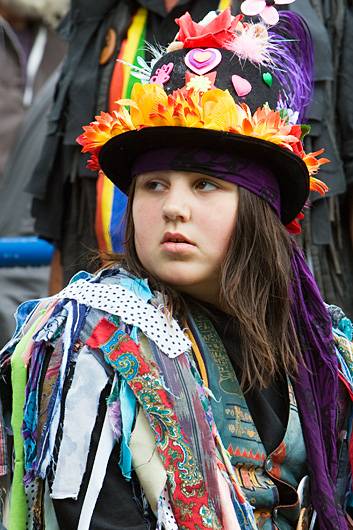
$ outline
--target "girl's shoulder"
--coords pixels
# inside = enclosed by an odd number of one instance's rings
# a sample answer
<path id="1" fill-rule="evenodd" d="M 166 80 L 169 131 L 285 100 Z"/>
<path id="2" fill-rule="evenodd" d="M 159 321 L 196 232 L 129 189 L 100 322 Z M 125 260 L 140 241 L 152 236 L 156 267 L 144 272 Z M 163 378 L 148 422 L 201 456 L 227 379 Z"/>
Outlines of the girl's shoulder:
<path id="1" fill-rule="evenodd" d="M 189 341 L 177 321 L 170 316 L 160 293 L 152 290 L 146 279 L 139 278 L 120 268 L 108 268 L 94 274 L 79 271 L 62 291 L 55 295 L 44 299 L 28 301 L 19 306 L 15 316 L 16 320 L 16 332 L 0 353 L 0 367 L 8 362 L 19 343 L 25 339 L 29 345 L 43 341 L 54 347 L 58 340 L 75 340 L 79 336 L 85 341 L 100 324 L 106 329 L 106 322 L 114 323 L 112 327 L 123 326 L 125 330 L 134 330 L 134 337 L 137 332 L 145 335 L 169 356 L 175 356 L 189 349 Z"/>
<path id="2" fill-rule="evenodd" d="M 64 332 L 68 320 L 72 321 L 80 316 L 82 330 L 90 321 L 92 327 L 94 320 L 98 320 L 103 314 L 109 312 L 110 304 L 109 300 L 115 295 L 111 293 L 111 288 L 115 289 L 120 285 L 132 288 L 146 283 L 134 277 L 122 269 L 111 268 L 100 271 L 96 274 L 92 274 L 85 271 L 81 271 L 73 276 L 68 285 L 63 290 L 56 294 L 45 298 L 25 301 L 19 306 L 14 315 L 16 326 L 13 335 L 0 352 L 0 367 L 2 368 L 8 364 L 17 346 L 26 339 L 29 344 L 39 339 L 44 340 L 49 344 L 53 344 Z"/>

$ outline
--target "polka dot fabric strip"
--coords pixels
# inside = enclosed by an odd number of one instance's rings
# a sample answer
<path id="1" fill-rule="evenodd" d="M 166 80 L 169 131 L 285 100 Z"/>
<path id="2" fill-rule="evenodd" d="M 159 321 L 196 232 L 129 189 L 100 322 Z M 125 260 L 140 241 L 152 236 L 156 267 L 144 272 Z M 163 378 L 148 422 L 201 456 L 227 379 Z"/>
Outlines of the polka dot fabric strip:
<path id="1" fill-rule="evenodd" d="M 189 340 L 183 332 L 176 320 L 168 318 L 159 310 L 137 296 L 131 291 L 119 285 L 112 285 L 93 283 L 82 280 L 79 280 L 69 285 L 58 294 L 58 299 L 74 299 L 79 303 L 92 307 L 120 317 L 125 323 L 138 327 L 149 338 L 155 342 L 162 352 L 166 354 L 169 358 L 174 358 L 183 353 L 190 350 L 191 344 Z"/>

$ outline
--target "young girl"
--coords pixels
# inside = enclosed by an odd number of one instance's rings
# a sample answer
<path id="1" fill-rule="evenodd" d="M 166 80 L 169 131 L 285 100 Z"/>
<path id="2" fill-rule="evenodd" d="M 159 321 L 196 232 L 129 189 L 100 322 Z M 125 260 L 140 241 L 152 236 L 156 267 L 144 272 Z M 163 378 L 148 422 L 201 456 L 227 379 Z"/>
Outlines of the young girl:
<path id="1" fill-rule="evenodd" d="M 299 16 L 282 12 L 280 18 L 272 5 L 248 0 L 241 5 L 245 15 L 259 15 L 267 22 L 254 22 L 226 11 L 197 25 L 187 14 L 177 21 L 180 31 L 169 49 L 153 60 L 152 71 L 141 61 L 134 74 L 150 82 L 134 85 L 130 100 L 121 100 L 112 114 L 101 113 L 77 140 L 91 156 L 90 167 L 101 170 L 130 197 L 126 215 L 126 243 L 124 256 L 109 256 L 110 264 L 95 275 L 80 272 L 58 296 L 23 304 L 17 312 L 18 330 L 1 355 L 3 373 L 11 366 L 15 460 L 11 501 L 11 529 L 90 530 L 161 528 L 168 529 L 347 529 L 351 496 L 348 451 L 352 365 L 351 325 L 338 308 L 325 306 L 302 255 L 288 231 L 297 232 L 310 189 L 324 194 L 326 186 L 312 176 L 326 160 L 317 153 L 305 154 L 302 141 L 308 127 L 299 124 L 310 95 L 311 41 Z"/>

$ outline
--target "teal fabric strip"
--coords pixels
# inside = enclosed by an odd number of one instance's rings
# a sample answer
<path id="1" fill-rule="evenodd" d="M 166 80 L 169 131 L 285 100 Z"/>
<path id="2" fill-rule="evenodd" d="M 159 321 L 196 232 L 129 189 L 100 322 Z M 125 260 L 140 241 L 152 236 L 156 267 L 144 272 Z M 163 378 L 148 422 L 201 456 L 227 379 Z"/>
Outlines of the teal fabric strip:
<path id="1" fill-rule="evenodd" d="M 129 446 L 131 432 L 135 417 L 136 411 L 136 399 L 134 394 L 125 379 L 122 379 L 120 389 L 120 402 L 121 408 L 122 428 L 121 449 L 119 465 L 123 475 L 127 480 L 131 480 L 132 462 L 132 458 Z"/>

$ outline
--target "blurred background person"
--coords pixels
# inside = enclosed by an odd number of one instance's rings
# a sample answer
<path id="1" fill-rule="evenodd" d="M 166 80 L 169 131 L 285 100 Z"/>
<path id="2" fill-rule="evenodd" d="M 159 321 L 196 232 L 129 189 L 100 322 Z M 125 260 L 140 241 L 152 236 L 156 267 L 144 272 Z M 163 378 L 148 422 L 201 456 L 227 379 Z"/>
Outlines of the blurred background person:
<path id="1" fill-rule="evenodd" d="M 68 9 L 68 0 L 0 0 L 0 147 L 0 237 L 33 235 L 33 224 L 30 212 L 31 196 L 24 189 L 31 175 L 30 161 L 36 162 L 42 146 L 41 140 L 46 132 L 43 93 L 40 98 L 41 104 L 37 117 L 41 121 L 42 132 L 30 129 L 26 132 L 29 142 L 28 148 L 24 155 L 21 171 L 13 165 L 20 153 L 16 145 L 20 137 L 26 114 L 36 100 L 37 95 L 63 59 L 66 45 L 53 29 Z M 18 303 L 27 298 L 43 296 L 47 293 L 48 267 L 0 267 L 0 291 L 1 295 L 0 314 L 0 343 L 4 343 L 13 330 L 14 324 L 13 313 Z M 53 81 L 48 89 L 53 92 Z M 10 155 L 16 150 L 16 158 Z M 48 106 L 48 97 L 44 96 Z"/>
<path id="2" fill-rule="evenodd" d="M 53 30 L 68 9 L 68 0 L 0 0 L 0 191 L 0 238 L 12 236 L 26 236 L 33 235 L 33 220 L 30 214 L 31 196 L 24 189 L 38 160 L 46 131 L 46 111 L 50 106 L 58 73 L 57 69 L 64 56 L 66 44 Z M 13 314 L 18 304 L 29 297 L 36 298 L 47 295 L 49 267 L 4 267 L 4 256 L 0 256 L 0 343 L 3 345 L 13 331 L 15 323 Z M 9 468 L 9 455 L 6 444 L 6 431 L 9 426 L 3 419 L 3 407 L 0 399 L 0 528 L 2 528 L 3 510 L 6 503 L 7 475 Z M 27 143 L 26 151 L 22 149 L 23 142 Z"/>

